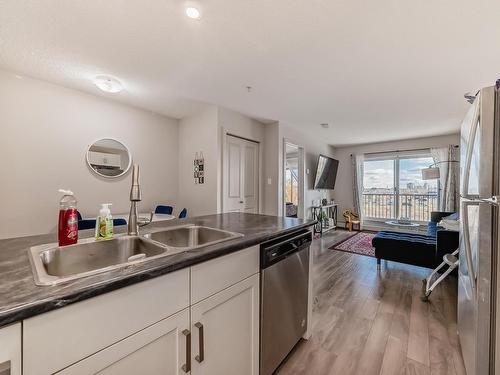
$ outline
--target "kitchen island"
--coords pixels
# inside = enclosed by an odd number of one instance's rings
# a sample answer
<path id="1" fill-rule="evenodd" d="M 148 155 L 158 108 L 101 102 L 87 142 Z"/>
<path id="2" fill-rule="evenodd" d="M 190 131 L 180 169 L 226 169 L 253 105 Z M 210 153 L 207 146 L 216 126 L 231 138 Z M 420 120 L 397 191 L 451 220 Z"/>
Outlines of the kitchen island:
<path id="1" fill-rule="evenodd" d="M 212 321 L 210 327 L 215 327 L 220 318 L 228 328 L 234 323 L 233 332 L 243 322 L 242 335 L 248 335 L 238 355 L 238 341 L 233 342 L 236 369 L 242 362 L 249 361 L 248 374 L 258 374 L 258 325 L 259 305 L 258 301 L 259 277 L 259 244 L 311 226 L 314 221 L 241 213 L 228 213 L 181 220 L 153 223 L 143 228 L 141 235 L 157 231 L 162 228 L 191 224 L 241 233 L 240 237 L 208 246 L 169 255 L 53 286 L 39 286 L 35 284 L 28 253 L 30 247 L 55 241 L 55 235 L 34 236 L 0 241 L 0 325 L 15 331 L 16 322 L 23 322 L 23 374 L 60 372 L 69 374 L 86 373 L 100 370 L 101 363 L 121 363 L 121 367 L 134 364 L 132 353 L 142 353 L 146 358 L 154 354 L 155 347 L 149 345 L 163 338 L 174 342 L 172 352 L 177 354 L 173 370 L 182 368 L 184 373 L 196 373 L 197 365 L 216 369 L 220 364 L 217 359 L 203 360 L 203 349 L 210 353 L 217 346 L 222 347 L 230 331 L 218 333 L 211 347 L 198 347 L 198 358 L 191 362 L 191 334 L 195 335 L 202 346 L 203 325 L 199 322 L 192 326 L 188 319 L 198 316 L 199 321 Z M 152 372 L 172 364 L 154 362 Z M 229 310 L 240 307 L 240 315 L 232 318 Z M 92 237 L 93 231 L 80 232 L 81 238 Z M 55 358 L 46 358 L 50 351 L 59 349 Z M 224 305 L 224 301 L 236 301 L 235 297 L 242 299 L 234 305 Z M 210 315 L 209 311 L 216 311 L 217 306 L 223 306 L 218 313 Z M 175 339 L 168 335 L 175 330 Z M 121 354 L 126 360 L 118 361 Z M 248 350 L 242 348 L 249 344 Z M 183 336 L 185 344 L 181 345 Z"/>

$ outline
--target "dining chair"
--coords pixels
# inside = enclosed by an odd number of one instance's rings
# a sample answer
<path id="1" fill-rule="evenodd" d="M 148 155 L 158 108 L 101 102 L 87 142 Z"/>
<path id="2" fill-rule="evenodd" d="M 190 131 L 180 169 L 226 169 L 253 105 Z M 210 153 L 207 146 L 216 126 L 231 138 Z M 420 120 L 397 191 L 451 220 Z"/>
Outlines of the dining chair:
<path id="1" fill-rule="evenodd" d="M 179 214 L 179 217 L 180 219 L 188 217 L 187 216 L 187 209 L 185 208 L 183 208 Z"/>
<path id="2" fill-rule="evenodd" d="M 155 214 L 164 214 L 171 215 L 173 211 L 173 207 L 171 206 L 161 205 L 157 205 L 155 209 Z"/>
<path id="3" fill-rule="evenodd" d="M 78 225 L 78 230 L 94 229 L 96 225 L 96 220 L 94 219 L 83 219 L 82 216 L 79 211 L 77 211 Z"/>
<path id="4" fill-rule="evenodd" d="M 94 219 L 83 219 L 79 211 L 77 211 L 78 223 L 78 230 L 95 229 L 96 224 L 96 220 Z M 120 226 L 127 225 L 127 223 L 126 219 L 120 218 L 116 218 L 118 219 L 113 219 L 113 226 Z"/>

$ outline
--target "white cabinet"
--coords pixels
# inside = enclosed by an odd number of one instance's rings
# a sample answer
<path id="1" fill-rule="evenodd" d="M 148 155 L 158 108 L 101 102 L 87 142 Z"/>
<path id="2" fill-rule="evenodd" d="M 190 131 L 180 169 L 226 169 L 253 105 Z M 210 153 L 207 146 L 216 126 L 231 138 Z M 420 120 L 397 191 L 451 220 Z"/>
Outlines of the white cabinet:
<path id="1" fill-rule="evenodd" d="M 192 375 L 218 375 L 223 374 L 258 375 L 259 363 L 259 275 L 256 274 L 196 304 L 191 307 L 192 355 Z"/>
<path id="2" fill-rule="evenodd" d="M 188 345 L 190 344 L 189 331 L 189 308 L 180 312 L 153 325 L 73 365 L 56 374 L 65 375 L 86 375 L 91 374 L 114 375 L 159 375 L 178 375 L 185 374 L 184 370 L 188 360 L 186 356 Z"/>
<path id="3" fill-rule="evenodd" d="M 121 375 L 182 375 L 186 374 L 199 375 L 258 375 L 259 357 L 259 246 L 254 246 L 201 264 L 136 284 L 27 319 L 23 323 L 23 375 L 63 374 L 67 375 L 92 374 Z M 21 375 L 21 327 L 17 325 L 17 346 L 4 356 L 3 341 L 0 335 L 0 362 L 9 360 L 13 363 L 11 375 Z"/>
<path id="4" fill-rule="evenodd" d="M 17 323 L 0 329 L 0 375 L 21 375 L 21 324 Z"/>
<path id="5" fill-rule="evenodd" d="M 260 253 L 258 245 L 236 252 L 196 265 L 191 268 L 191 303 L 192 305 L 246 278 L 259 272 Z"/>
<path id="6" fill-rule="evenodd" d="M 98 352 L 123 339 L 176 313 L 189 307 L 189 269 L 185 269 L 126 287 L 43 314 L 25 320 L 23 328 L 23 351 L 24 375 L 37 375 L 52 374 Z"/>

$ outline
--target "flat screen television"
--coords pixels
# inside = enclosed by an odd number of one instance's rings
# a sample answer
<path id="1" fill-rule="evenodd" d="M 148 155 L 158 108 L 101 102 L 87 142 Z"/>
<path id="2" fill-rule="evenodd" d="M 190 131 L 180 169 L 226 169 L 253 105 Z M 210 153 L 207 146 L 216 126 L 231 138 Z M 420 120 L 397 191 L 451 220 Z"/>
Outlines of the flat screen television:
<path id="1" fill-rule="evenodd" d="M 316 173 L 314 187 L 316 189 L 334 189 L 335 185 L 338 168 L 339 161 L 335 159 L 323 155 L 319 155 Z"/>

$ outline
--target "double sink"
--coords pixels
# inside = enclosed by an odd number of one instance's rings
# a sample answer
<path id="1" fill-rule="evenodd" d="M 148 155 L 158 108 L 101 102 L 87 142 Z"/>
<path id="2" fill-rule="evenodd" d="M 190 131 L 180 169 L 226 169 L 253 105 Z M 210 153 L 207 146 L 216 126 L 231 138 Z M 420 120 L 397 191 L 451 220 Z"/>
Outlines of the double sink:
<path id="1" fill-rule="evenodd" d="M 123 268 L 149 260 L 191 250 L 243 236 L 241 234 L 208 227 L 193 225 L 184 225 L 154 232 L 140 236 L 119 235 L 112 239 L 106 240 L 82 239 L 78 244 L 60 247 L 56 244 L 41 245 L 30 248 L 29 256 L 35 279 L 36 285 L 53 285 L 115 269 Z"/>

